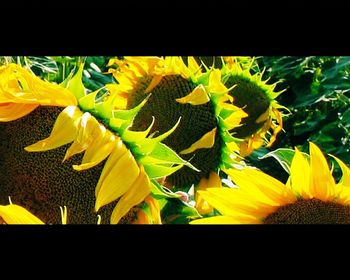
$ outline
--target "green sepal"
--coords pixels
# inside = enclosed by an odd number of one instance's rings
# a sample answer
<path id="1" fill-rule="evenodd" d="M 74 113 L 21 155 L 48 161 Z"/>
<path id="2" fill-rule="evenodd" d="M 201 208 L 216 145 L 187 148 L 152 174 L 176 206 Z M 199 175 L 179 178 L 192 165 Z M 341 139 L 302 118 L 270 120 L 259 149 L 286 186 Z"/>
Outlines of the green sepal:
<path id="1" fill-rule="evenodd" d="M 148 155 L 155 149 L 156 145 L 167 137 L 176 129 L 180 122 L 181 118 L 182 117 L 180 117 L 177 123 L 171 129 L 155 138 L 146 138 L 139 142 L 133 150 L 133 152 L 134 152 L 139 155 Z"/>
<path id="2" fill-rule="evenodd" d="M 162 161 L 165 163 L 180 164 L 185 165 L 194 170 L 198 172 L 201 172 L 189 162 L 183 159 L 173 150 L 169 147 L 164 144 L 160 142 L 156 144 L 154 149 L 147 157 L 151 158 L 155 160 Z"/>
<path id="3" fill-rule="evenodd" d="M 180 195 L 172 192 L 172 191 L 165 187 L 161 185 L 158 181 L 154 180 L 151 181 L 152 189 L 151 188 L 152 197 L 153 197 L 158 200 L 158 199 L 169 198 L 178 198 L 182 196 Z"/>
<path id="4" fill-rule="evenodd" d="M 81 63 L 77 72 L 66 84 L 68 89 L 74 94 L 77 99 L 78 100 L 83 97 L 85 96 L 85 88 L 82 81 L 82 77 L 84 68 L 84 63 Z M 65 82 L 66 81 L 62 82 L 65 83 Z"/>
<path id="5" fill-rule="evenodd" d="M 150 93 L 140 104 L 133 108 L 128 110 L 113 110 L 113 117 L 116 118 L 124 120 L 130 120 L 130 122 L 131 122 L 148 100 L 150 96 Z"/>
<path id="6" fill-rule="evenodd" d="M 124 141 L 128 143 L 137 142 L 138 142 L 146 138 L 148 135 L 154 124 L 155 119 L 156 118 L 152 117 L 152 122 L 148 128 L 144 131 L 131 131 L 127 129 L 124 130 L 121 136 L 123 140 Z"/>
<path id="7" fill-rule="evenodd" d="M 88 111 L 93 110 L 95 107 L 95 102 L 96 96 L 99 92 L 102 89 L 99 89 L 95 91 L 91 93 L 90 93 L 79 99 L 79 105 L 83 110 Z"/>
<path id="8" fill-rule="evenodd" d="M 183 165 L 171 166 L 156 165 L 152 164 L 146 164 L 148 165 L 143 165 L 147 174 L 148 175 L 150 179 L 155 179 L 165 177 L 170 175 L 178 170 L 183 167 Z"/>

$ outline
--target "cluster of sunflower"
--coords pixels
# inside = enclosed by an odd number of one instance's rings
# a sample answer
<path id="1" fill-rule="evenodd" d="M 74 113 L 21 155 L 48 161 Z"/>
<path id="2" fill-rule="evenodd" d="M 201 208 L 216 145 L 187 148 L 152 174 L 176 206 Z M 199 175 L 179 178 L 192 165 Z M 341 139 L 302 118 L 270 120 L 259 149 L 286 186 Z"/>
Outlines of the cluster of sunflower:
<path id="1" fill-rule="evenodd" d="M 275 91 L 276 84 L 270 84 L 264 78 L 264 71 L 257 71 L 254 57 L 220 57 L 212 63 L 193 57 L 124 57 L 110 60 L 108 65 L 115 81 L 93 91 L 88 91 L 82 82 L 84 63 L 60 84 L 44 80 L 36 76 L 30 69 L 14 63 L 3 63 L 0 69 L 0 220 L 4 223 L 44 223 L 48 224 L 69 223 L 153 224 L 168 223 L 350 223 L 350 169 L 339 159 L 334 157 L 343 172 L 343 178 L 336 184 L 322 151 L 310 142 L 310 157 L 296 149 L 290 167 L 290 177 L 285 184 L 255 168 L 245 165 L 244 158 L 262 146 L 271 147 L 282 128 L 283 106 L 277 103 L 276 97 L 284 91 Z"/>

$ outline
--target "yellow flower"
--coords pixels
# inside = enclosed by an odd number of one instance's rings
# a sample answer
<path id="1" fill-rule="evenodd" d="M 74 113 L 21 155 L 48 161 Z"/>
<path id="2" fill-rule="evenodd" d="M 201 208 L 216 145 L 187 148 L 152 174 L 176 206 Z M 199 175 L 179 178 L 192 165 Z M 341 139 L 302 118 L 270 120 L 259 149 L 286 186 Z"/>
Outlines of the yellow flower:
<path id="1" fill-rule="evenodd" d="M 11 63 L 5 66 L 0 66 L 0 122 L 11 121 L 22 117 L 30 113 L 40 105 L 57 106 L 63 107 L 71 105 L 77 105 L 76 99 L 70 91 L 60 86 L 42 80 L 29 71 L 16 64 Z"/>
<path id="2" fill-rule="evenodd" d="M 267 84 L 268 80 L 263 80 L 264 71 L 252 75 L 251 70 L 254 63 L 254 59 L 243 59 L 239 57 L 223 57 L 222 78 L 225 85 L 230 88 L 234 87 L 230 90 L 230 94 L 233 98 L 233 104 L 241 108 L 246 112 L 248 116 L 242 119 L 241 126 L 235 128 L 230 131 L 235 137 L 245 139 L 240 145 L 240 155 L 244 157 L 248 155 L 254 150 L 264 145 L 270 147 L 276 139 L 277 134 L 281 131 L 283 126 L 281 113 L 278 109 L 283 108 L 289 110 L 277 103 L 275 98 L 285 90 L 275 92 L 275 88 L 277 84 Z"/>
<path id="3" fill-rule="evenodd" d="M 239 188 L 212 188 L 199 192 L 207 202 L 219 211 L 223 215 L 191 221 L 192 224 L 204 224 L 208 223 L 221 224 L 240 224 L 245 223 L 252 224 L 279 224 L 286 223 L 291 224 L 350 223 L 350 169 L 339 159 L 334 157 L 340 166 L 343 173 L 341 180 L 336 184 L 328 165 L 326 159 L 319 148 L 314 144 L 310 142 L 310 162 L 297 148 L 291 164 L 290 175 L 286 185 L 272 177 L 256 169 L 250 168 L 239 170 L 230 169 L 226 171 Z"/>
<path id="4" fill-rule="evenodd" d="M 103 93 L 103 88 L 91 93 L 87 94 L 82 83 L 83 64 L 81 65 L 77 73 L 71 80 L 67 81 L 67 89 L 57 86 L 57 92 L 49 91 L 50 84 L 45 88 L 41 86 L 44 82 L 37 78 L 24 80 L 21 76 L 6 80 L 7 75 L 3 75 L 4 87 L 10 88 L 10 85 L 15 84 L 19 93 L 13 94 L 13 90 L 5 90 L 0 92 L 0 101 L 9 101 L 23 105 L 30 104 L 35 101 L 35 106 L 41 105 L 66 106 L 64 110 L 58 115 L 50 136 L 26 147 L 25 150 L 31 152 L 39 152 L 54 149 L 72 143 L 66 152 L 63 161 L 67 160 L 77 154 L 84 152 L 81 164 L 73 165 L 74 170 L 82 171 L 93 167 L 107 159 L 96 187 L 95 192 L 96 199 L 95 206 L 96 213 L 102 207 L 114 201 L 118 200 L 110 219 L 111 223 L 116 223 L 134 206 L 142 202 L 150 194 L 153 184 L 151 180 L 166 176 L 180 169 L 183 165 L 192 166 L 191 164 L 184 161 L 165 145 L 160 142 L 174 131 L 178 123 L 166 132 L 156 137 L 148 137 L 154 121 L 149 126 L 145 131 L 133 131 L 129 129 L 134 117 L 147 101 L 147 99 L 131 110 L 118 110 L 118 95 L 111 93 Z M 23 82 L 31 90 L 23 94 L 18 88 Z M 10 66 L 16 69 L 22 69 L 15 65 Z M 26 77 L 27 71 L 21 72 Z M 12 94 L 9 100 L 9 92 Z M 23 116 L 18 114 L 16 118 Z"/>
<path id="5" fill-rule="evenodd" d="M 217 172 L 221 168 L 229 168 L 240 159 L 237 154 L 239 147 L 237 143 L 238 139 L 234 138 L 229 131 L 240 125 L 241 118 L 248 116 L 243 110 L 232 104 L 232 98 L 229 94 L 229 89 L 223 84 L 221 71 L 217 69 L 206 69 L 205 73 L 193 57 L 189 57 L 186 65 L 181 57 L 125 57 L 124 60 L 112 59 L 109 64 L 118 64 L 118 69 L 110 69 L 118 83 L 106 85 L 118 98 L 119 108 L 131 110 L 148 98 L 148 101 L 135 117 L 132 127 L 135 130 L 145 130 L 151 121 L 155 118 L 154 124 L 151 131 L 154 135 L 167 131 L 181 118 L 180 122 L 175 131 L 165 139 L 164 143 L 199 170 L 185 166 L 178 171 L 166 178 L 165 184 L 188 190 L 192 184 L 198 184 L 202 179 L 206 180 L 211 172 Z"/>

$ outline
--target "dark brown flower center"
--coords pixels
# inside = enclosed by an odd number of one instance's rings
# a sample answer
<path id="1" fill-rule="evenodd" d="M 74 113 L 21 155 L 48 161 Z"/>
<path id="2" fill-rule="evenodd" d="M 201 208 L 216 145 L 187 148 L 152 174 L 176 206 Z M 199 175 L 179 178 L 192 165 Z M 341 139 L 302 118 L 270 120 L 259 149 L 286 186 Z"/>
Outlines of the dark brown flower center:
<path id="1" fill-rule="evenodd" d="M 10 122 L 0 123 L 0 205 L 8 205 L 10 196 L 13 203 L 22 206 L 46 223 L 61 224 L 60 206 L 67 206 L 68 216 L 68 223 L 87 224 L 96 224 L 97 216 L 94 211 L 95 197 L 95 188 L 103 168 L 104 162 L 93 168 L 80 172 L 74 170 L 71 164 L 80 164 L 83 153 L 75 156 L 66 162 L 62 163 L 68 145 L 44 152 L 27 152 L 23 148 L 49 136 L 55 121 L 62 108 L 52 107 L 39 107 L 30 114 L 20 119 Z M 102 223 L 109 223 L 111 215 L 115 202 L 102 208 L 99 212 L 102 218 Z"/>
<path id="2" fill-rule="evenodd" d="M 298 200 L 294 203 L 282 206 L 275 212 L 267 216 L 264 220 L 264 224 L 350 224 L 350 206 L 340 204 L 332 202 L 325 202 L 318 199 L 311 199 L 307 200 L 301 199 L 303 200 Z"/>
<path id="3" fill-rule="evenodd" d="M 189 94 L 196 86 L 194 83 L 178 75 L 164 76 L 161 81 L 152 91 L 151 97 L 135 118 L 132 129 L 135 130 L 145 130 L 150 124 L 154 115 L 155 119 L 155 124 L 151 132 L 163 133 L 172 128 L 181 116 L 181 122 L 175 131 L 168 137 L 163 142 L 178 153 L 187 148 L 197 141 L 205 134 L 217 126 L 217 120 L 214 111 L 213 105 L 209 102 L 202 105 L 179 104 L 175 99 L 183 97 Z M 203 176 L 207 176 L 209 172 L 215 170 L 219 165 L 221 158 L 221 137 L 217 132 L 214 147 L 205 149 L 199 149 L 194 152 L 187 155 L 180 156 L 190 162 L 202 172 L 197 172 L 185 166 L 167 178 L 167 182 L 181 189 L 187 189 L 193 184 L 197 184 Z M 131 98 L 135 102 L 129 103 L 129 108 L 133 108 L 145 98 L 146 95 L 138 92 L 134 93 L 140 96 L 142 94 L 141 98 Z"/>
<path id="4" fill-rule="evenodd" d="M 228 88 L 237 85 L 230 91 L 230 95 L 234 98 L 233 104 L 243 109 L 248 115 L 248 117 L 242 119 L 241 123 L 242 125 L 229 131 L 235 133 L 235 137 L 242 138 L 248 137 L 256 132 L 263 126 L 264 122 L 257 123 L 257 119 L 266 112 L 270 105 L 270 100 L 266 93 L 255 83 L 243 77 L 237 76 L 231 76 L 224 85 Z"/>

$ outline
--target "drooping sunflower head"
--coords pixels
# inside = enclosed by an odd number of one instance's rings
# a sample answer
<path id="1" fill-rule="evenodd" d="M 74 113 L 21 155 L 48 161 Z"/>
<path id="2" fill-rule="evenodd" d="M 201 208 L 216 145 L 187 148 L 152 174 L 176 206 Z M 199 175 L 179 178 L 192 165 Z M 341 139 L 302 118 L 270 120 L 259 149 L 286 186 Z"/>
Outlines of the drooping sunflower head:
<path id="1" fill-rule="evenodd" d="M 133 122 L 132 129 L 137 130 L 144 130 L 155 117 L 155 121 L 151 131 L 155 135 L 165 132 L 181 119 L 175 131 L 165 139 L 164 143 L 170 147 L 199 170 L 196 171 L 185 166 L 167 178 L 166 184 L 185 189 L 200 182 L 201 178 L 208 177 L 211 171 L 217 172 L 220 167 L 230 165 L 236 158 L 234 152 L 239 149 L 229 131 L 239 125 L 241 118 L 246 115 L 241 109 L 231 103 L 231 99 L 228 94 L 229 90 L 221 81 L 221 72 L 217 69 L 202 69 L 193 57 L 189 57 L 187 66 L 180 57 L 155 58 L 151 57 L 127 57 L 123 60 L 112 60 L 111 63 L 115 63 L 120 67 L 116 70 L 111 70 L 118 84 L 107 85 L 111 91 L 116 92 L 120 99 L 120 106 L 130 110 L 139 104 L 147 97 L 148 101 L 137 114 Z"/>
<path id="2" fill-rule="evenodd" d="M 310 154 L 309 158 L 304 155 L 296 149 L 290 168 L 290 176 L 286 184 L 284 184 L 272 177 L 256 169 L 251 168 L 226 170 L 238 188 L 212 188 L 200 192 L 206 201 L 223 215 L 196 220 L 192 222 L 196 224 L 207 223 L 218 223 L 239 224 L 243 223 L 284 224 L 350 224 L 350 168 L 339 159 L 333 156 L 341 168 L 343 175 L 338 184 L 333 177 L 326 160 L 320 149 L 314 144 L 310 142 Z"/>
<path id="3" fill-rule="evenodd" d="M 161 142 L 176 129 L 178 122 L 169 130 L 155 137 L 148 137 L 154 121 L 153 119 L 144 131 L 134 131 L 130 129 L 134 117 L 146 103 L 147 98 L 130 110 L 118 108 L 120 97 L 102 88 L 92 93 L 87 93 L 82 83 L 82 74 L 84 65 L 82 64 L 76 74 L 61 85 L 54 85 L 41 80 L 28 71 L 16 65 L 12 65 L 8 68 L 2 70 L 11 72 L 0 72 L 0 78 L 2 87 L 0 93 L 0 116 L 4 116 L 0 121 L 8 121 L 20 119 L 24 113 L 20 110 L 8 110 L 7 106 L 16 109 L 29 106 L 24 115 L 28 114 L 41 105 L 47 105 L 53 107 L 60 106 L 65 107 L 54 115 L 54 123 L 51 133 L 45 132 L 45 137 L 33 144 L 23 137 L 18 148 L 22 151 L 24 142 L 26 152 L 43 152 L 55 150 L 60 152 L 52 154 L 51 162 L 45 157 L 45 163 L 52 167 L 44 177 L 49 177 L 47 183 L 27 168 L 27 163 L 16 160 L 16 166 L 12 166 L 23 175 L 22 183 L 28 183 L 29 188 L 25 188 L 18 184 L 14 187 L 14 176 L 1 172 L 1 178 L 6 182 L 0 190 L 0 199 L 19 188 L 20 197 L 15 196 L 16 201 L 31 204 L 30 208 L 38 210 L 43 208 L 43 203 L 56 204 L 63 199 L 63 204 L 69 203 L 75 216 L 83 213 L 75 223 L 82 223 L 102 209 L 114 203 L 114 208 L 109 208 L 110 223 L 117 223 L 132 207 L 141 203 L 150 193 L 153 185 L 152 180 L 169 175 L 185 165 L 193 168 L 191 164 L 180 158 L 176 153 Z M 93 182 L 81 181 L 85 176 L 75 177 L 77 172 L 85 173 L 98 165 L 101 174 L 89 179 Z M 61 169 L 62 161 L 62 154 L 64 162 L 73 158 L 73 169 L 69 166 L 71 174 L 64 181 L 68 184 L 61 185 L 62 177 L 66 177 L 68 165 Z M 39 158 L 31 157 L 30 167 L 37 171 L 37 166 L 45 168 Z M 26 126 L 26 130 L 36 131 L 36 127 L 46 127 L 44 114 L 44 119 L 40 119 L 38 123 L 31 126 Z M 48 192 L 40 195 L 40 183 L 47 186 Z M 16 151 L 5 158 L 7 162 L 16 159 Z M 96 183 L 92 208 L 91 206 L 91 186 L 95 187 Z M 37 212 L 48 221 L 52 216 L 42 212 Z M 37 198 L 33 201 L 27 199 L 29 195 Z M 72 187 L 69 181 L 71 177 L 75 179 Z M 1 152 L 7 148 L 1 143 Z M 85 154 L 77 160 L 77 156 L 81 153 Z M 23 119 L 29 120 L 31 116 L 27 116 Z M 8 137 L 3 135 L 1 130 L 0 137 Z M 37 109 L 33 114 L 39 115 Z M 13 125 L 21 124 L 20 120 Z M 84 200 L 84 189 L 87 193 Z M 66 145 L 71 143 L 67 150 Z"/>
<path id="4" fill-rule="evenodd" d="M 224 65 L 222 69 L 222 76 L 224 84 L 231 89 L 230 94 L 233 98 L 233 104 L 243 109 L 247 113 L 247 117 L 242 120 L 241 125 L 231 130 L 235 137 L 244 139 L 240 146 L 240 152 L 242 156 L 247 156 L 254 150 L 264 145 L 271 146 L 275 140 L 277 135 L 282 130 L 282 115 L 278 108 L 285 108 L 278 104 L 275 98 L 285 90 L 275 92 L 276 83 L 272 84 L 267 84 L 268 80 L 263 80 L 264 71 L 251 74 L 254 63 L 254 59 L 251 58 L 239 59 L 239 57 L 224 57 L 223 60 Z"/>

